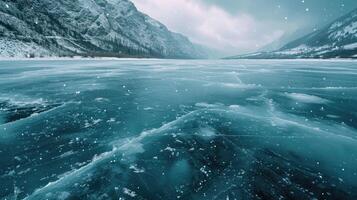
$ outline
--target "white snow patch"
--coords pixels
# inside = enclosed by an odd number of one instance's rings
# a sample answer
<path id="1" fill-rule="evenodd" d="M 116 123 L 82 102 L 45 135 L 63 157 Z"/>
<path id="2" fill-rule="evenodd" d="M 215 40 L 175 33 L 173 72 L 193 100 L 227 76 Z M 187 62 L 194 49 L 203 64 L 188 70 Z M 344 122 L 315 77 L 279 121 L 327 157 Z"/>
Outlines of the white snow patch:
<path id="1" fill-rule="evenodd" d="M 329 100 L 324 99 L 317 96 L 305 94 L 299 93 L 285 93 L 286 96 L 291 99 L 300 102 L 305 103 L 320 104 L 324 104 L 329 103 Z"/>
<path id="2" fill-rule="evenodd" d="M 206 128 L 201 128 L 199 131 L 199 135 L 203 137 L 206 137 L 211 138 L 215 136 L 216 134 L 214 129 L 209 127 L 204 127 Z"/>
<path id="3" fill-rule="evenodd" d="M 140 168 L 136 166 L 138 165 L 132 165 L 128 168 L 132 170 L 133 170 L 134 173 L 144 173 L 145 171 L 145 169 L 144 168 Z"/>
<path id="4" fill-rule="evenodd" d="M 60 158 L 64 158 L 70 156 L 74 154 L 74 153 L 71 149 L 71 151 L 66 152 L 59 156 Z"/>
<path id="5" fill-rule="evenodd" d="M 100 98 L 96 98 L 95 101 L 98 102 L 102 103 L 103 102 L 109 102 L 110 100 L 106 98 L 98 97 Z"/>
<path id="6" fill-rule="evenodd" d="M 155 108 L 150 107 L 146 107 L 142 109 L 146 111 L 152 110 Z"/>
<path id="7" fill-rule="evenodd" d="M 352 43 L 344 46 L 343 48 L 347 50 L 352 50 L 357 49 L 357 41 L 356 43 Z"/>
<path id="8" fill-rule="evenodd" d="M 240 109 L 240 106 L 238 105 L 230 105 L 229 108 L 235 110 Z"/>
<path id="9" fill-rule="evenodd" d="M 220 106 L 224 106 L 223 105 L 218 103 L 214 104 L 210 104 L 205 102 L 199 102 L 201 103 L 196 103 L 195 105 L 196 107 L 209 108 L 215 108 Z"/>
<path id="10" fill-rule="evenodd" d="M 123 193 L 129 195 L 127 196 L 133 197 L 133 198 L 137 196 L 136 192 L 133 191 L 127 188 L 123 188 Z"/>
<path id="11" fill-rule="evenodd" d="M 43 99 L 41 98 L 37 99 L 33 99 L 25 96 L 15 95 L 0 95 L 0 101 L 7 101 L 9 104 L 21 107 L 24 106 L 38 105 L 45 106 L 47 105 L 47 102 Z"/>

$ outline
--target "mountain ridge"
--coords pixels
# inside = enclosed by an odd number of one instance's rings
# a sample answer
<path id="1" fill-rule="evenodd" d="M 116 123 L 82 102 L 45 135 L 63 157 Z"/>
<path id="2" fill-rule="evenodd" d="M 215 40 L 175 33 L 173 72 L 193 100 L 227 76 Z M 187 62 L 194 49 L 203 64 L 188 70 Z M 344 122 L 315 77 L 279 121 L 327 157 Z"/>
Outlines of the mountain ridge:
<path id="1" fill-rule="evenodd" d="M 196 58 L 205 56 L 202 48 L 191 43 L 188 38 L 180 34 L 169 31 L 164 25 L 145 14 L 139 12 L 131 1 L 127 0 L 60 0 L 56 1 L 46 0 L 18 0 L 14 1 L 0 1 L 0 56 L 14 57 L 32 54 L 36 56 L 73 56 L 77 55 L 88 56 L 131 57 L 185 58 Z"/>

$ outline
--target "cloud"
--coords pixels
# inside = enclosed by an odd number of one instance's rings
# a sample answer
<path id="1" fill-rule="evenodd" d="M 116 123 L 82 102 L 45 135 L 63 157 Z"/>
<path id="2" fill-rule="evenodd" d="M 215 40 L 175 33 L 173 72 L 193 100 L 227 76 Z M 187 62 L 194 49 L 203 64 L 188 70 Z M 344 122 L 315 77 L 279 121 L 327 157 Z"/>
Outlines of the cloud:
<path id="1" fill-rule="evenodd" d="M 199 0 L 132 0 L 139 10 L 147 14 L 163 23 L 171 30 L 186 35 L 194 42 L 228 53 L 242 53 L 256 50 L 274 41 L 283 35 L 283 31 L 278 29 L 274 30 L 269 22 L 256 21 L 254 17 L 246 13 L 240 13 L 233 15 L 218 6 L 206 4 Z"/>

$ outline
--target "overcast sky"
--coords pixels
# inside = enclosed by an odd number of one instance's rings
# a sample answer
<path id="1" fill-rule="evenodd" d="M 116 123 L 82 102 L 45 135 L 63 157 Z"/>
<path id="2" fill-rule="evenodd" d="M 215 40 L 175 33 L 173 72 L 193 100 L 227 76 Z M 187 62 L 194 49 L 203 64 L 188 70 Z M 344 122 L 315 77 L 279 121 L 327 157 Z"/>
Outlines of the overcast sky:
<path id="1" fill-rule="evenodd" d="M 237 54 L 255 51 L 272 42 L 277 40 L 285 34 L 290 34 L 298 30 L 312 31 L 343 15 L 357 7 L 357 0 L 132 0 L 139 10 L 158 20 L 164 24 L 171 30 L 185 35 L 191 39 L 191 41 L 224 51 L 228 54 Z"/>

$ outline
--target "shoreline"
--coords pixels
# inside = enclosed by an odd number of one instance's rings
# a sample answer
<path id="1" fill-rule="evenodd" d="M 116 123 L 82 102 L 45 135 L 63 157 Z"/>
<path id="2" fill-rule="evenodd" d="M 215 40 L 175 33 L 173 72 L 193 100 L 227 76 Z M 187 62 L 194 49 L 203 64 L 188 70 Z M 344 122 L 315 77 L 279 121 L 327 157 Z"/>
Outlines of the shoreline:
<path id="1" fill-rule="evenodd" d="M 349 58 L 340 58 L 320 59 L 314 59 L 316 58 L 310 59 L 256 59 L 225 59 L 221 58 L 211 59 L 176 59 L 154 58 L 127 58 L 105 57 L 87 57 L 89 58 L 81 57 L 47 57 L 37 58 L 15 57 L 0 57 L 0 61 L 138 61 L 153 60 L 151 61 L 158 60 L 179 60 L 208 61 L 295 61 L 299 62 L 312 61 L 326 62 L 337 61 L 354 62 L 357 61 L 357 59 Z"/>
<path id="2" fill-rule="evenodd" d="M 86 60 L 94 60 L 92 61 L 99 60 L 109 60 L 107 61 L 114 60 L 156 60 L 162 60 L 164 59 L 152 58 L 125 58 L 107 57 L 87 57 L 89 58 L 81 57 L 41 57 L 43 58 L 38 57 L 34 58 L 18 57 L 0 57 L 0 61 L 61 61 Z"/>

